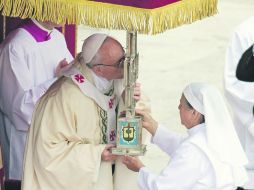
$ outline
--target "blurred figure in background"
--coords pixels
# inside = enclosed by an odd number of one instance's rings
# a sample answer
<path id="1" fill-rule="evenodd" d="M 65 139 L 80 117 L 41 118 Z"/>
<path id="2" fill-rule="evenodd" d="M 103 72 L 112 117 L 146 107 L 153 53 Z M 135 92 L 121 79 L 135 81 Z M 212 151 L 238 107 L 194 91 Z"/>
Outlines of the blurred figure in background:
<path id="1" fill-rule="evenodd" d="M 230 107 L 232 108 L 234 124 L 242 145 L 244 149 L 249 161 L 246 167 L 249 176 L 249 180 L 244 187 L 247 189 L 254 189 L 254 58 L 253 54 L 254 50 L 253 46 L 254 42 L 254 17 L 251 17 L 236 28 L 234 32 L 226 54 L 226 61 L 224 75 L 224 80 L 225 94 L 228 100 Z"/>
<path id="2" fill-rule="evenodd" d="M 21 180 L 23 157 L 27 132 L 29 128 L 34 107 L 37 101 L 46 91 L 49 87 L 57 78 L 62 67 L 68 64 L 73 58 L 68 49 L 63 35 L 57 30 L 53 28 L 60 25 L 48 21 L 42 22 L 32 19 L 31 19 L 9 34 L 0 46 L 0 123 L 0 137 L 3 150 L 4 165 L 6 178 L 9 179 Z"/>

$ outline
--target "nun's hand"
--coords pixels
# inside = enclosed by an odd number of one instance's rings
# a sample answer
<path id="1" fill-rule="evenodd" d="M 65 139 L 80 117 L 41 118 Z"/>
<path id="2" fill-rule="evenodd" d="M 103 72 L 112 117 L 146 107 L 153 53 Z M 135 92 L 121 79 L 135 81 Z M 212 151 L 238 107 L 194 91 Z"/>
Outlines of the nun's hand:
<path id="1" fill-rule="evenodd" d="M 158 122 L 152 118 L 150 114 L 147 112 L 137 109 L 136 110 L 136 114 L 141 115 L 142 117 L 142 125 L 150 134 L 151 132 L 151 134 L 153 137 L 158 127 Z"/>
<path id="2" fill-rule="evenodd" d="M 133 157 L 125 155 L 122 160 L 122 163 L 126 165 L 127 168 L 135 172 L 139 172 L 140 168 L 144 167 L 144 165 L 137 157 Z"/>

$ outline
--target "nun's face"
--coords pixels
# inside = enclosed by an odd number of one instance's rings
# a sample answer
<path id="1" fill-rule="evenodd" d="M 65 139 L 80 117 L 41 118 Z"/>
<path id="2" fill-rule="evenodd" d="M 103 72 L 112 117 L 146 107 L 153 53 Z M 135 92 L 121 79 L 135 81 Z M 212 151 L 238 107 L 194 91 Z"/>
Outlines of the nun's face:
<path id="1" fill-rule="evenodd" d="M 180 115 L 181 123 L 188 129 L 192 127 L 193 127 L 193 117 L 194 109 L 192 109 L 187 105 L 187 101 L 184 95 L 182 95 L 180 100 L 180 104 L 179 104 L 178 108 L 180 112 Z"/>

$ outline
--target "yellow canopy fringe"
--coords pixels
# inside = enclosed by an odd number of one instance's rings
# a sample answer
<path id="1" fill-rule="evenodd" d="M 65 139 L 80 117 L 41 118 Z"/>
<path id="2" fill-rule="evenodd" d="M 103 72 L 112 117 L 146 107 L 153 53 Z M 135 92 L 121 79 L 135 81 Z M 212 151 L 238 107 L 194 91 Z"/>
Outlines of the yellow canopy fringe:
<path id="1" fill-rule="evenodd" d="M 83 24 L 93 27 L 98 28 L 118 29 L 132 31 L 137 31 L 143 34 L 155 34 L 160 33 L 168 29 L 174 28 L 181 25 L 191 23 L 202 18 L 213 15 L 217 13 L 217 0 L 184 0 L 162 7 L 154 9 L 144 9 L 98 2 L 85 0 L 0 0 L 0 10 L 2 10 L 2 15 L 7 16 L 26 18 L 33 18 L 44 21 L 49 20 L 56 23 Z"/>

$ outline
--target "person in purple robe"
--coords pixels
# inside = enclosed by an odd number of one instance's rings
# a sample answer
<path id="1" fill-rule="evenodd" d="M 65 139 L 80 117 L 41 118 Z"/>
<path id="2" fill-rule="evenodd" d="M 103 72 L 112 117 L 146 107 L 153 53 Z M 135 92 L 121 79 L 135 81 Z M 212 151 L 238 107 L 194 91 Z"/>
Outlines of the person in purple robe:
<path id="1" fill-rule="evenodd" d="M 5 172 L 7 179 L 21 180 L 23 157 L 27 133 L 31 120 L 33 110 L 37 101 L 46 91 L 49 87 L 57 78 L 61 72 L 61 68 L 67 65 L 73 58 L 67 47 L 63 34 L 54 28 L 60 26 L 48 21 L 42 22 L 37 20 L 31 19 L 9 34 L 5 40 L 0 45 L 0 115 L 0 136 L 3 153 Z"/>

